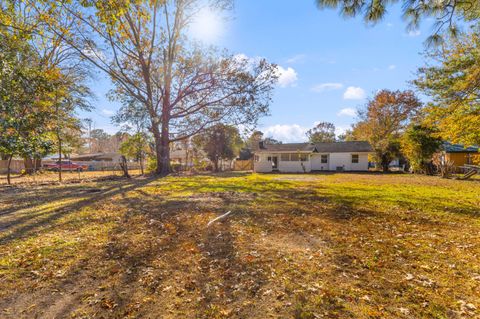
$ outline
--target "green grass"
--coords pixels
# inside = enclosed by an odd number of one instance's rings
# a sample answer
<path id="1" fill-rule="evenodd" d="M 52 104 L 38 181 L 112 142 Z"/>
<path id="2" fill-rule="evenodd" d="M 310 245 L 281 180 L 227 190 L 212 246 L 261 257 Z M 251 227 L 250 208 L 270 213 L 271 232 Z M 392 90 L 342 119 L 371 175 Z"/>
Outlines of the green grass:
<path id="1" fill-rule="evenodd" d="M 480 183 L 476 181 L 458 181 L 415 175 L 347 174 L 292 175 L 221 174 L 184 177 L 174 176 L 160 179 L 109 180 L 77 184 L 13 188 L 0 191 L 0 317 L 11 318 L 54 317 L 103 318 L 265 318 L 269 317 L 322 318 L 474 318 L 480 316 Z M 228 211 L 234 212 L 227 218 L 207 227 L 209 220 Z"/>

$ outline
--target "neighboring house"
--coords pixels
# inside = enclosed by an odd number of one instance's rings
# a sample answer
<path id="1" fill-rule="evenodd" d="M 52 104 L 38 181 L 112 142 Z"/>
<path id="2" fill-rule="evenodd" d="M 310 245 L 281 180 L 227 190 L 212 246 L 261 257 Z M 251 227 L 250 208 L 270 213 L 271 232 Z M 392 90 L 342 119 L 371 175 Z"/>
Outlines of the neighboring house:
<path id="1" fill-rule="evenodd" d="M 96 161 L 113 162 L 117 163 L 121 162 L 121 154 L 119 153 L 114 152 L 111 152 L 107 153 L 96 153 L 88 154 L 76 155 L 72 155 L 68 158 L 73 161 Z"/>
<path id="2" fill-rule="evenodd" d="M 184 168 L 190 168 L 194 167 L 197 163 L 202 163 L 206 165 L 210 165 L 210 160 L 206 156 L 205 152 L 202 150 L 195 149 L 192 147 L 188 147 L 187 149 L 183 148 L 179 148 L 171 149 L 170 154 L 170 159 L 172 164 L 176 164 L 180 165 Z"/>
<path id="3" fill-rule="evenodd" d="M 316 143 L 266 144 L 260 142 L 259 147 L 254 154 L 254 172 L 289 172 L 293 173 L 317 171 L 368 171 L 368 155 L 373 152 L 371 145 L 367 142 L 363 141 L 353 141 L 349 142 Z"/>
<path id="4" fill-rule="evenodd" d="M 443 145 L 442 150 L 440 154 L 442 161 L 451 161 L 455 167 L 460 167 L 466 165 L 480 164 L 480 158 L 479 147 L 475 146 L 468 147 L 464 147 L 464 145 L 458 144 L 453 144 L 446 142 Z"/>
<path id="5" fill-rule="evenodd" d="M 170 159 L 172 163 L 175 163 L 190 167 L 193 166 L 193 151 L 190 149 L 175 149 L 170 151 Z"/>

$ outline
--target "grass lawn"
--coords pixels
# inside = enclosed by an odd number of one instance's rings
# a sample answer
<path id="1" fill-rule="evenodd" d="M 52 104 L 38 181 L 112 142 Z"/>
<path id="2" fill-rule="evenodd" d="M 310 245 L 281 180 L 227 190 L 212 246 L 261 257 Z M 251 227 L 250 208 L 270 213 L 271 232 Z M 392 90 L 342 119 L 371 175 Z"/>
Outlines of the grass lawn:
<path id="1" fill-rule="evenodd" d="M 12 174 L 11 179 L 11 184 L 16 185 L 20 184 L 22 185 L 29 184 L 33 185 L 37 184 L 49 184 L 58 182 L 59 178 L 58 176 L 58 172 L 47 171 L 43 171 L 33 175 Z M 113 176 L 121 176 L 124 174 L 120 170 L 115 171 L 92 171 L 78 172 L 62 171 L 62 181 L 70 183 L 83 182 L 92 179 L 97 179 L 101 177 L 109 178 Z M 7 178 L 6 174 L 0 174 L 0 187 L 7 184 Z M 131 170 L 128 172 L 132 175 L 139 175 L 141 170 Z"/>
<path id="2" fill-rule="evenodd" d="M 480 181 L 445 180 L 435 177 L 407 175 L 354 174 L 290 175 L 225 174 L 212 176 L 94 180 L 82 183 L 40 186 L 30 185 L 0 188 L 0 318 L 480 318 Z M 207 227 L 210 220 L 229 211 L 233 213 Z"/>

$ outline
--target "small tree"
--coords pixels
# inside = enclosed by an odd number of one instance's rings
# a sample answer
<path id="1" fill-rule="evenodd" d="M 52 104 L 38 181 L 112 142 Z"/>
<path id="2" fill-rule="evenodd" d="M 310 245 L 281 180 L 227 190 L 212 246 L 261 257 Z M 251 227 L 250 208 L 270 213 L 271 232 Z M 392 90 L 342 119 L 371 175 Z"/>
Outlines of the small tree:
<path id="1" fill-rule="evenodd" d="M 434 136 L 437 130 L 421 125 L 410 125 L 402 137 L 401 142 L 402 153 L 406 156 L 409 161 L 411 167 L 414 172 L 419 172 L 428 174 L 432 174 L 431 166 L 433 154 L 438 151 L 442 141 L 437 137 Z"/>
<path id="2" fill-rule="evenodd" d="M 325 122 L 320 122 L 313 128 L 307 131 L 306 134 L 308 138 L 310 143 L 335 142 L 336 138 L 335 137 L 335 127 L 333 123 Z"/>
<path id="3" fill-rule="evenodd" d="M 43 68 L 30 45 L 21 41 L 15 36 L 7 34 L 0 34 L 0 147 L 3 153 L 7 155 L 10 163 L 14 156 L 19 156 L 28 160 L 26 167 L 29 173 L 35 171 L 37 160 L 47 153 L 51 147 L 52 138 L 51 134 L 53 125 L 52 95 L 54 90 L 52 83 L 55 74 Z"/>
<path id="4" fill-rule="evenodd" d="M 231 160 L 235 158 L 241 146 L 242 142 L 238 129 L 235 127 L 222 124 L 217 124 L 203 133 L 194 137 L 193 142 L 206 153 L 206 155 L 214 165 L 214 169 L 217 173 L 219 170 L 219 164 L 220 160 Z"/>
<path id="5" fill-rule="evenodd" d="M 144 173 L 144 165 L 146 157 L 149 151 L 149 145 L 147 137 L 144 133 L 139 132 L 131 136 L 125 141 L 121 144 L 120 149 L 121 154 L 127 158 L 132 159 L 138 162 L 140 166 L 142 176 Z"/>
<path id="6" fill-rule="evenodd" d="M 400 155 L 400 137 L 411 119 L 415 118 L 419 109 L 423 106 L 412 91 L 396 91 L 382 90 L 375 95 L 373 99 L 368 102 L 364 110 L 359 111 L 360 121 L 353 126 L 353 136 L 358 140 L 367 140 L 372 146 L 375 152 L 374 161 L 379 164 L 384 172 L 388 171 L 390 162 L 396 157 Z"/>

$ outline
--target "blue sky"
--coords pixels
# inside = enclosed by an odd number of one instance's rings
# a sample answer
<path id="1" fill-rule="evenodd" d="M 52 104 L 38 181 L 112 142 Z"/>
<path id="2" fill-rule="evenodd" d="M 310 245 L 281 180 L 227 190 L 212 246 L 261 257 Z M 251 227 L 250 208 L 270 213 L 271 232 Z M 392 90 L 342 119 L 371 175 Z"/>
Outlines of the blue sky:
<path id="1" fill-rule="evenodd" d="M 305 139 L 304 132 L 320 121 L 328 121 L 335 124 L 340 133 L 356 120 L 352 112 L 366 103 L 366 99 L 379 89 L 410 89 L 408 81 L 413 79 L 417 68 L 424 63 L 423 52 L 425 39 L 431 33 L 430 23 L 425 21 L 418 32 L 406 32 L 406 25 L 401 18 L 400 7 L 391 7 L 384 21 L 373 26 L 366 26 L 360 17 L 352 19 L 344 19 L 334 10 L 318 10 L 313 0 L 292 1 L 264 0 L 258 1 L 238 0 L 228 19 L 217 25 L 218 31 L 215 37 L 208 38 L 207 42 L 226 49 L 235 54 L 243 54 L 249 57 L 263 57 L 279 65 L 282 75 L 276 88 L 271 106 L 271 116 L 262 118 L 259 129 L 269 136 L 288 142 L 298 142 Z M 81 116 L 93 118 L 96 128 L 102 128 L 112 134 L 119 129 L 111 124 L 109 117 L 118 109 L 118 104 L 109 102 L 105 96 L 110 86 L 107 78 L 100 74 L 91 84 L 97 96 L 95 111 Z"/>

